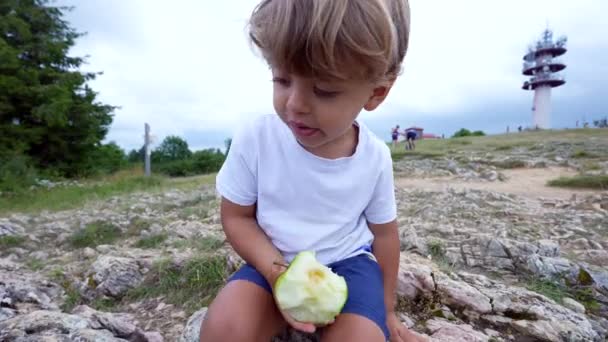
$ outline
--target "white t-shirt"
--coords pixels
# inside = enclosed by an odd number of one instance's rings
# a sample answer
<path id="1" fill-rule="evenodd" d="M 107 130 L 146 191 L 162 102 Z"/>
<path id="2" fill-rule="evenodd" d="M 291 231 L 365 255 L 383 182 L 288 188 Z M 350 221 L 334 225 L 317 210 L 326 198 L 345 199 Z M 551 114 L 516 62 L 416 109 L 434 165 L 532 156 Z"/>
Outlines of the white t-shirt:
<path id="1" fill-rule="evenodd" d="M 300 251 L 313 250 L 321 263 L 328 264 L 366 252 L 364 248 L 371 247 L 373 237 L 367 222 L 381 224 L 393 221 L 396 217 L 396 208 L 391 154 L 387 145 L 376 137 L 367 127 L 359 122 L 359 139 L 355 153 L 349 157 L 334 159 L 321 158 L 305 150 L 297 141 L 290 129 L 275 115 L 265 115 L 245 126 L 234 136 L 228 156 L 217 177 L 216 186 L 220 195 L 234 203 L 245 206 L 257 204 L 257 222 L 288 262 Z"/>

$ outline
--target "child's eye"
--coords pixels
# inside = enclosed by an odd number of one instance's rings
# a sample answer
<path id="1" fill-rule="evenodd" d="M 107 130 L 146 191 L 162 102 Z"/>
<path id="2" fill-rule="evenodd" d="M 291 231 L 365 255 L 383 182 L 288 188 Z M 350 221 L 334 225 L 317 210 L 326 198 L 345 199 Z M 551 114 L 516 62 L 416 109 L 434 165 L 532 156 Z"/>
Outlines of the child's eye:
<path id="1" fill-rule="evenodd" d="M 314 92 L 318 97 L 325 98 L 332 98 L 337 96 L 340 92 L 336 91 L 329 91 L 321 89 L 317 87 L 314 88 Z"/>
<path id="2" fill-rule="evenodd" d="M 290 83 L 287 79 L 279 77 L 273 77 L 272 82 L 284 86 L 289 86 Z"/>

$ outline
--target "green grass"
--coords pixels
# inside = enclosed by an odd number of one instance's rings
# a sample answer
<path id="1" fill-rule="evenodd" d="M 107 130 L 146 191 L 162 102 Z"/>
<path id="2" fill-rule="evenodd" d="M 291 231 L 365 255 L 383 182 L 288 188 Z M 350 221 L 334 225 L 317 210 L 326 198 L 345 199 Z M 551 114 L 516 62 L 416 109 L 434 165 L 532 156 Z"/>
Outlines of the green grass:
<path id="1" fill-rule="evenodd" d="M 592 161 L 585 161 L 582 163 L 583 169 L 584 169 L 588 171 L 600 170 L 602 169 L 599 163 Z"/>
<path id="2" fill-rule="evenodd" d="M 422 151 L 416 150 L 412 151 L 408 150 L 393 150 L 392 155 L 393 161 L 401 160 L 406 157 L 416 157 L 422 159 L 429 158 L 431 159 L 444 157 L 445 153 L 441 152 L 431 151 Z"/>
<path id="3" fill-rule="evenodd" d="M 445 247 L 442 241 L 434 239 L 432 239 L 428 241 L 427 245 L 429 252 L 433 259 L 434 260 L 441 260 L 446 257 L 445 256 Z"/>
<path id="4" fill-rule="evenodd" d="M 128 227 L 126 231 L 128 236 L 137 236 L 144 230 L 149 228 L 151 224 L 149 221 L 138 216 L 137 216 L 132 219 L 131 220 Z"/>
<path id="5" fill-rule="evenodd" d="M 526 167 L 526 163 L 524 161 L 516 159 L 505 159 L 507 160 L 497 161 L 493 161 L 490 163 L 498 168 L 505 169 L 509 169 L 522 168 Z"/>
<path id="6" fill-rule="evenodd" d="M 578 175 L 571 177 L 562 177 L 552 180 L 547 183 L 550 186 L 558 187 L 577 188 L 583 188 L 599 190 L 604 190 L 608 189 L 608 175 Z"/>
<path id="7" fill-rule="evenodd" d="M 225 282 L 227 276 L 225 258 L 220 256 L 199 256 L 188 261 L 180 268 L 176 266 L 169 260 L 160 261 L 151 269 L 142 285 L 128 292 L 125 299 L 129 301 L 135 301 L 143 299 L 164 296 L 166 301 L 180 307 L 190 314 L 202 306 L 208 305 Z"/>
<path id="8" fill-rule="evenodd" d="M 67 312 L 71 312 L 72 309 L 78 305 L 85 303 L 79 292 L 73 285 L 60 267 L 56 267 L 51 271 L 49 275 L 51 279 L 60 285 L 64 290 L 65 294 L 64 301 L 60 307 L 62 311 Z"/>
<path id="9" fill-rule="evenodd" d="M 144 238 L 141 238 L 135 245 L 136 247 L 141 248 L 151 249 L 156 248 L 164 242 L 168 237 L 169 236 L 165 233 L 161 233 L 161 234 L 152 235 Z"/>
<path id="10" fill-rule="evenodd" d="M 45 266 L 45 264 L 42 260 L 34 258 L 30 258 L 26 263 L 27 267 L 34 271 L 37 271 L 41 269 Z"/>
<path id="11" fill-rule="evenodd" d="M 211 252 L 216 250 L 223 246 L 224 240 L 211 236 L 207 236 L 201 238 L 182 240 L 176 241 L 173 245 L 174 247 L 179 249 L 188 248 L 192 248 L 197 250 L 201 252 Z"/>
<path id="12" fill-rule="evenodd" d="M 600 306 L 594 295 L 592 287 L 588 285 L 563 285 L 555 281 L 547 279 L 531 278 L 525 281 L 524 286 L 529 290 L 543 295 L 551 299 L 560 304 L 563 304 L 563 299 L 567 297 L 572 298 L 583 305 L 588 312 L 598 313 Z"/>
<path id="13" fill-rule="evenodd" d="M 531 278 L 533 279 L 528 279 L 524 285 L 528 290 L 541 294 L 553 300 L 558 303 L 563 304 L 563 298 L 569 296 L 569 294 L 565 287 L 560 285 L 554 281 L 545 279 Z"/>
<path id="14" fill-rule="evenodd" d="M 205 185 L 212 184 L 215 180 L 215 174 L 180 178 L 170 178 L 161 176 L 143 177 L 140 172 L 136 172 L 132 170 L 123 170 L 113 175 L 100 178 L 78 180 L 83 186 L 70 186 L 47 189 L 40 188 L 21 192 L 16 194 L 6 194 L 0 195 L 0 214 L 19 212 L 27 213 L 32 212 L 38 212 L 42 210 L 57 211 L 82 207 L 85 202 L 103 200 L 113 196 L 143 191 L 148 192 L 160 192 L 170 189 L 194 189 Z"/>
<path id="15" fill-rule="evenodd" d="M 575 150 L 571 156 L 573 158 L 594 158 L 598 157 L 596 154 L 582 150 Z"/>
<path id="16" fill-rule="evenodd" d="M 118 300 L 111 298 L 97 298 L 92 301 L 89 305 L 94 309 L 100 311 L 110 312 L 114 310 L 119 304 L 120 303 Z"/>
<path id="17" fill-rule="evenodd" d="M 200 219 L 208 218 L 210 211 L 209 204 L 211 201 L 211 199 L 203 199 L 200 204 L 195 205 L 186 207 L 181 209 L 178 215 L 179 219 L 187 219 L 193 216 Z"/>
<path id="18" fill-rule="evenodd" d="M 532 132 L 526 132 L 475 137 L 450 138 L 446 139 L 424 139 L 416 142 L 416 148 L 415 152 L 419 153 L 446 154 L 453 154 L 457 152 L 485 152 L 508 151 L 515 148 L 526 148 L 530 150 L 543 150 L 547 152 L 551 152 L 551 146 L 555 143 L 566 143 L 574 145 L 587 143 L 590 138 L 594 139 L 594 144 L 600 146 L 608 146 L 608 130 L 602 129 L 577 129 L 575 130 L 552 130 Z M 407 155 L 402 141 L 397 148 L 392 151 L 398 158 L 402 158 Z M 596 155 L 585 152 L 588 155 Z"/>
<path id="19" fill-rule="evenodd" d="M 155 177 L 148 178 L 140 177 L 133 177 L 116 180 L 98 181 L 84 183 L 84 186 L 71 186 L 48 189 L 37 189 L 18 194 L 11 196 L 4 196 L 0 197 L 0 213 L 13 212 L 33 212 L 46 209 L 52 211 L 70 209 L 82 206 L 84 202 L 92 200 L 102 200 L 116 195 L 138 191 L 147 190 L 158 188 L 166 182 L 163 178 Z"/>
<path id="20" fill-rule="evenodd" d="M 9 236 L 0 236 L 0 246 L 2 249 L 6 248 L 17 247 L 21 246 L 25 241 L 25 237 L 19 236 L 15 236 L 11 235 Z"/>
<path id="21" fill-rule="evenodd" d="M 70 245 L 75 248 L 93 247 L 104 244 L 111 244 L 121 237 L 120 229 L 113 225 L 101 221 L 88 224 L 85 228 L 75 232 L 69 239 Z"/>

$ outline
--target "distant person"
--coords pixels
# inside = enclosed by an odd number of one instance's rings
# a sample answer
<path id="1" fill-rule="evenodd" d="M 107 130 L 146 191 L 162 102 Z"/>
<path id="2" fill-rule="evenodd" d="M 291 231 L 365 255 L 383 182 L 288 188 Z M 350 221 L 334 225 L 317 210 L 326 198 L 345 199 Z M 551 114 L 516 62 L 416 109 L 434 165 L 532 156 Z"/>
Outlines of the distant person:
<path id="1" fill-rule="evenodd" d="M 522 126 L 520 126 L 522 125 L 518 126 L 518 131 L 521 132 L 522 132 Z"/>
<path id="2" fill-rule="evenodd" d="M 407 0 L 358 0 L 338 1 L 316 0 L 259 0 L 259 4 L 249 17 L 248 36 L 268 64 L 272 77 L 274 114 L 259 117 L 240 128 L 234 136 L 229 153 L 216 178 L 216 187 L 221 197 L 221 223 L 229 244 L 246 263 L 230 277 L 210 305 L 201 328 L 200 341 L 269 341 L 288 327 L 310 333 L 320 329 L 324 342 L 384 342 L 388 341 L 417 342 L 418 338 L 403 324 L 396 312 L 396 291 L 400 254 L 394 179 L 390 147 L 364 124 L 359 115 L 363 109 L 373 111 L 383 104 L 401 70 L 409 39 L 409 6 Z M 311 250 L 318 261 L 346 280 L 348 291 L 347 299 L 335 321 L 324 327 L 317 327 L 311 322 L 300 322 L 277 306 L 273 292 L 276 282 L 298 253 Z"/>
<path id="3" fill-rule="evenodd" d="M 510 131 L 510 127 L 508 125 L 506 128 L 506 132 L 508 135 Z"/>
<path id="4" fill-rule="evenodd" d="M 415 130 L 411 129 L 410 129 L 406 131 L 406 150 L 415 150 L 415 141 L 417 137 L 417 133 Z"/>
<path id="5" fill-rule="evenodd" d="M 391 133 L 392 143 L 392 148 L 395 149 L 397 148 L 398 140 L 398 138 L 400 134 L 399 130 L 400 126 L 398 125 L 396 125 L 396 127 L 392 129 Z"/>

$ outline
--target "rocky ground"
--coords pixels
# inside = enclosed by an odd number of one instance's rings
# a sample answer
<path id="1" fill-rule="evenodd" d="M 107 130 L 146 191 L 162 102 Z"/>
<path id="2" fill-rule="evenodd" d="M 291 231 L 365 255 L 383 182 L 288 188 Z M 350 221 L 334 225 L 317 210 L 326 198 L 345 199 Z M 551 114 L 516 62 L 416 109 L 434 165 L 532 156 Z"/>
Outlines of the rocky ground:
<path id="1" fill-rule="evenodd" d="M 530 177 L 528 192 L 521 185 L 528 172 L 608 174 L 608 138 L 515 145 L 479 149 L 469 148 L 441 154 L 408 156 L 395 162 L 402 253 L 398 285 L 400 314 L 404 324 L 433 341 L 605 341 L 608 336 L 608 191 L 554 191 Z M 124 195 L 102 202 L 91 202 L 75 210 L 29 214 L 13 213 L 0 218 L 0 341 L 196 341 L 200 324 L 212 295 L 241 263 L 225 241 L 218 217 L 218 203 L 211 185 L 194 189 Z M 276 341 L 317 341 L 316 337 L 287 332 Z"/>

